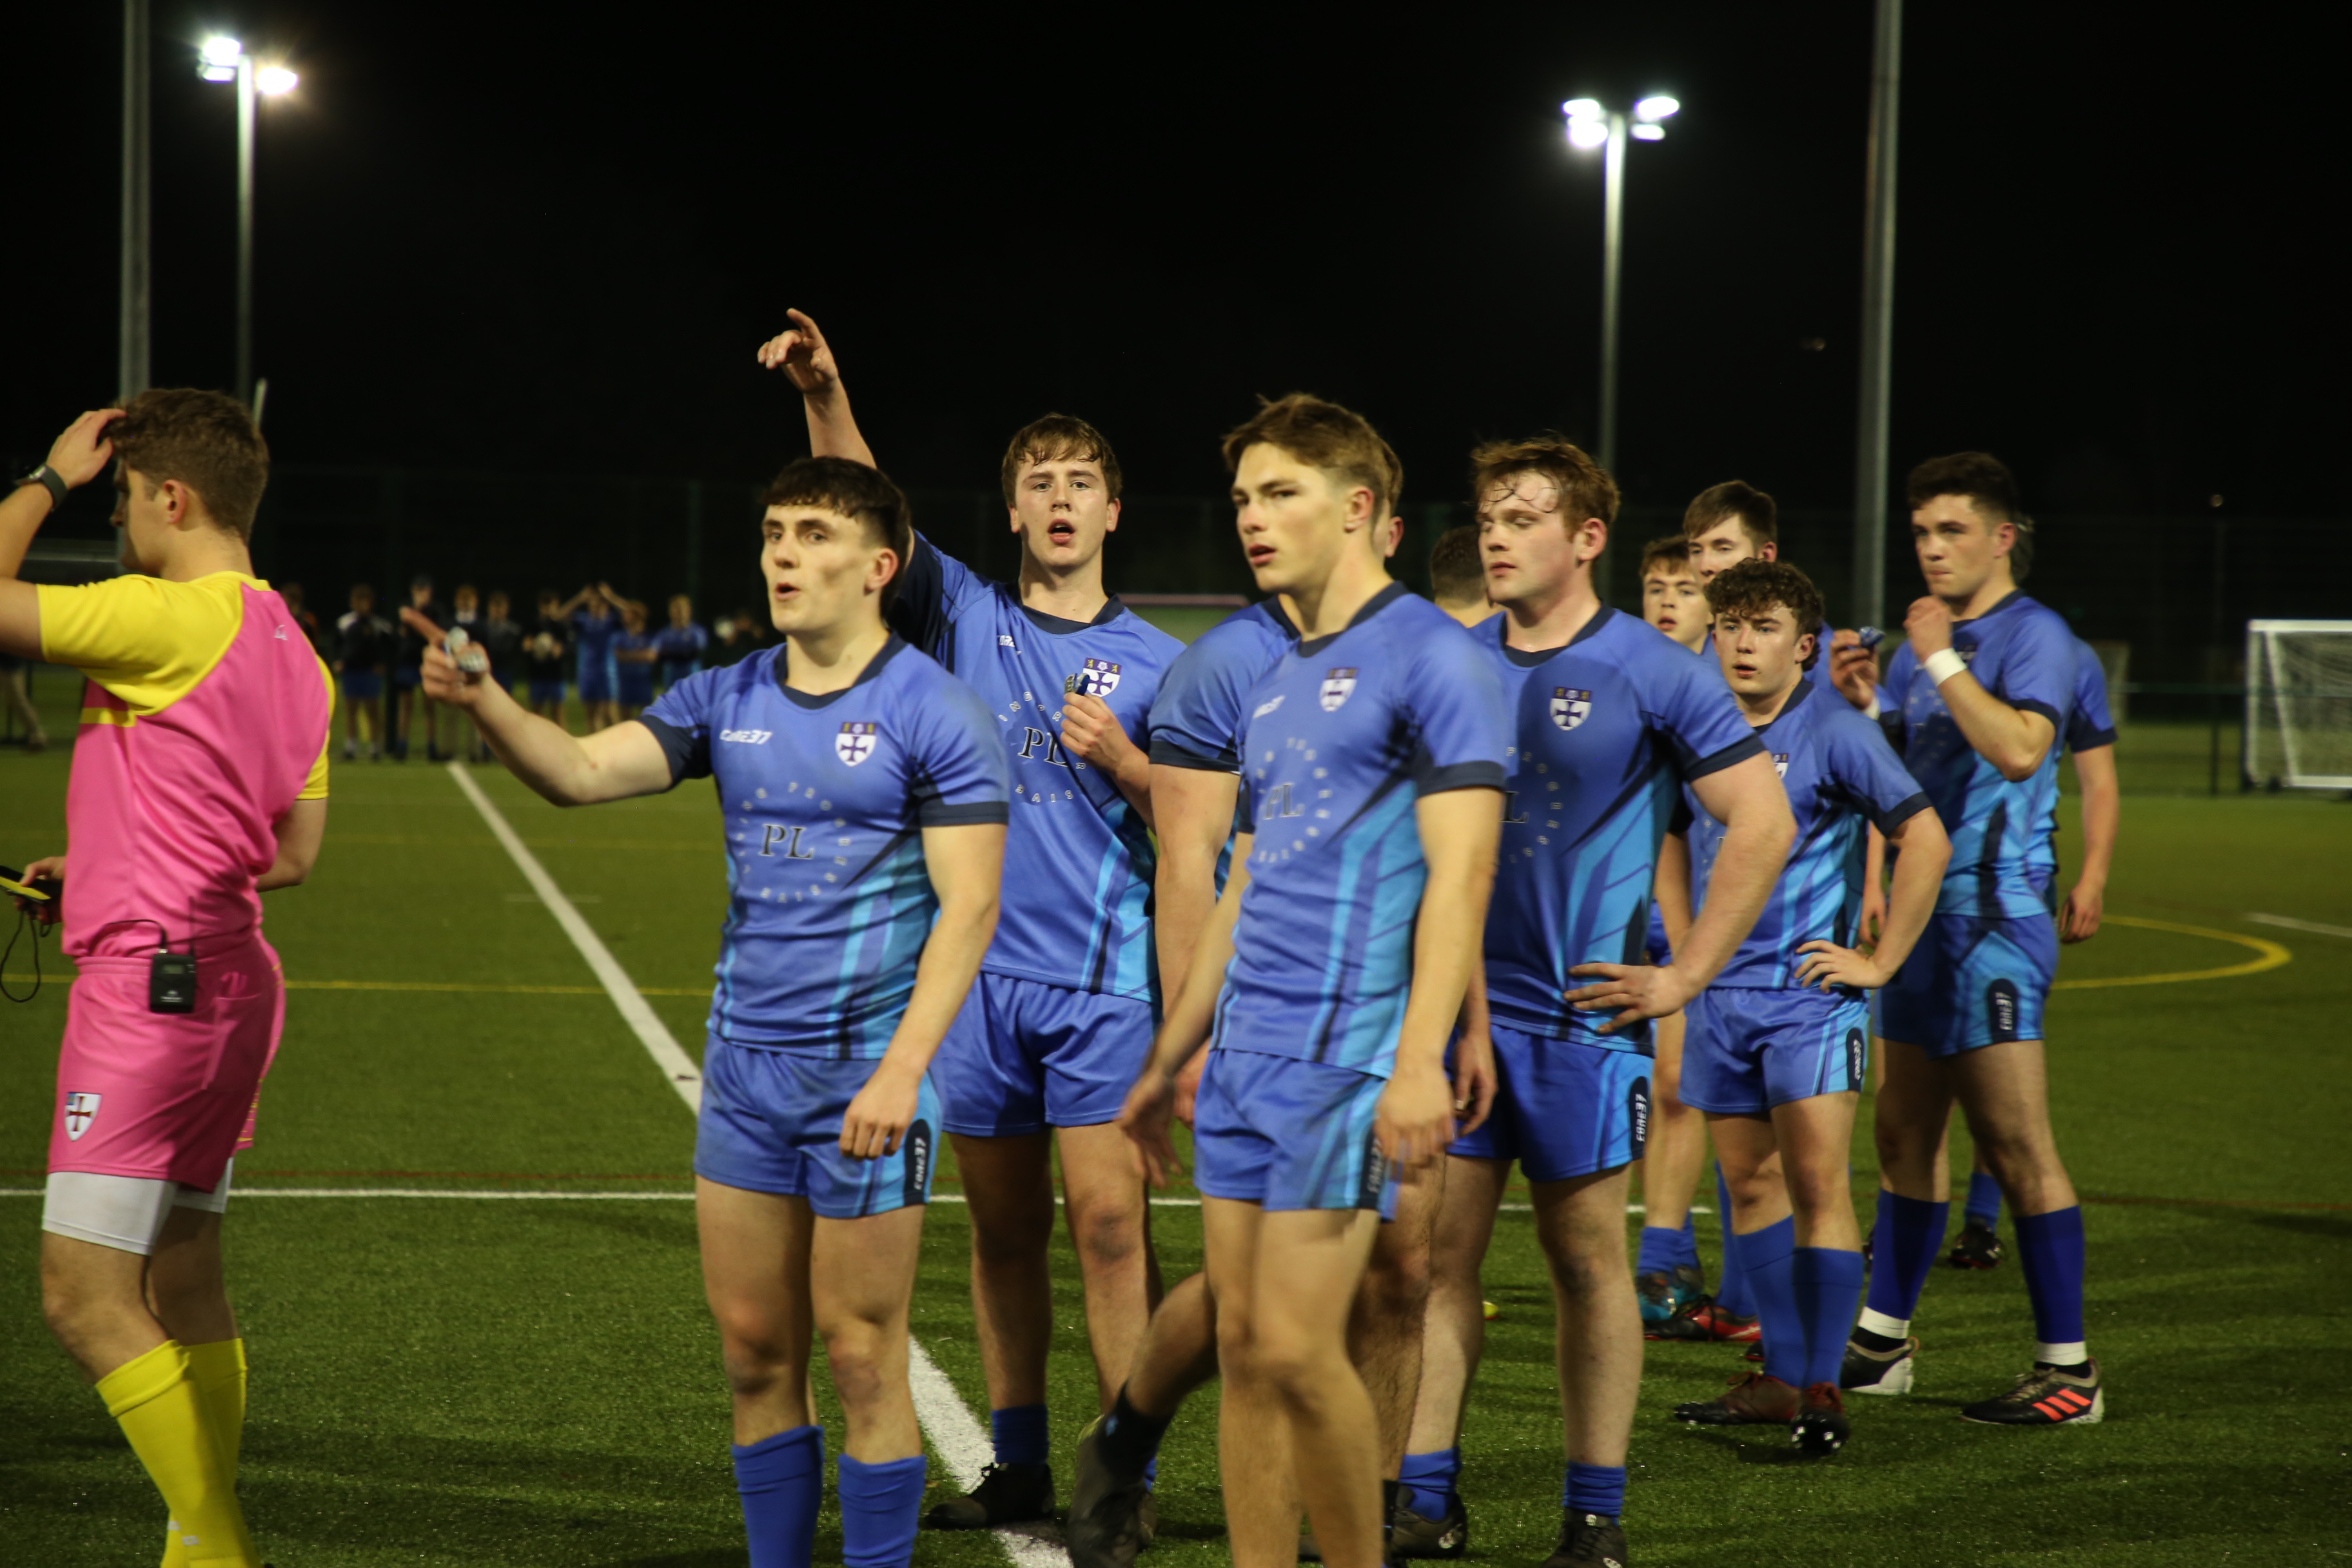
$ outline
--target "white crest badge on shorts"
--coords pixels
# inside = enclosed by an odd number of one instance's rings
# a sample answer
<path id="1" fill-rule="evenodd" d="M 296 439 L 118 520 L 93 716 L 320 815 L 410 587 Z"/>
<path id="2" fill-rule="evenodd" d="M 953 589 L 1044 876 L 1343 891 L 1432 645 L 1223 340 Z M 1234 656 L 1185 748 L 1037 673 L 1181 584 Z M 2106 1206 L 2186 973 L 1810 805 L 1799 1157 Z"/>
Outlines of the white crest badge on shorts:
<path id="1" fill-rule="evenodd" d="M 1549 710 L 1552 721 L 1563 731 L 1572 731 L 1580 725 L 1591 713 L 1592 693 L 1588 689 L 1562 688 L 1556 688 L 1550 700 Z"/>
<path id="2" fill-rule="evenodd" d="M 1329 669 L 1319 689 L 1318 695 L 1320 705 L 1325 711 L 1335 711 L 1344 704 L 1357 685 L 1358 669 L 1352 666 Z"/>
<path id="3" fill-rule="evenodd" d="M 1790 753 L 1772 753 L 1777 774 L 1784 783 L 1790 761 Z"/>
<path id="4" fill-rule="evenodd" d="M 1078 691 L 1099 698 L 1107 698 L 1120 685 L 1121 667 L 1118 662 L 1094 658 L 1087 658 L 1079 678 Z"/>
<path id="5" fill-rule="evenodd" d="M 66 1131 L 69 1140 L 79 1141 L 89 1128 L 99 1111 L 102 1098 L 99 1093 L 77 1091 L 67 1095 L 64 1109 Z"/>
<path id="6" fill-rule="evenodd" d="M 866 721 L 845 721 L 835 740 L 835 753 L 845 765 L 856 766 L 872 755 L 878 743 L 877 724 Z"/>

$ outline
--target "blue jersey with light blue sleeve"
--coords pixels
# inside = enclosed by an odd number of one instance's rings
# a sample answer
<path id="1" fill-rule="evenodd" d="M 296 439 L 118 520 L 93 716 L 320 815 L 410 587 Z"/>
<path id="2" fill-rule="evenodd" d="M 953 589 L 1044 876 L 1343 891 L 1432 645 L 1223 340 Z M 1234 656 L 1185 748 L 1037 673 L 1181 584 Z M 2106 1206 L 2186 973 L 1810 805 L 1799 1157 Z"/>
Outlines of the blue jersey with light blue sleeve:
<path id="1" fill-rule="evenodd" d="M 1819 939 L 1851 947 L 1856 937 L 1864 878 L 1866 823 L 1888 834 L 1931 803 L 1903 766 L 1877 726 L 1831 689 L 1801 681 L 1773 722 L 1753 732 L 1771 756 L 1787 791 L 1797 833 L 1787 863 L 1752 931 L 1712 984 L 1715 987 L 1792 989 L 1801 945 Z M 1727 830 L 1692 795 L 1690 829 L 1695 908 L 1701 904 Z"/>
<path id="2" fill-rule="evenodd" d="M 1235 773 L 1241 771 L 1238 749 L 1248 710 L 1247 696 L 1256 683 L 1297 641 L 1297 630 L 1272 598 L 1236 612 L 1194 640 L 1166 670 L 1150 710 L 1150 760 L 1156 764 Z"/>
<path id="3" fill-rule="evenodd" d="M 1090 623 L 1052 616 L 1026 608 L 1013 589 L 982 578 L 919 536 L 890 616 L 896 628 L 978 691 L 991 710 L 1011 771 L 1013 804 L 998 931 L 981 967 L 987 972 L 1093 992 L 1156 1001 L 1159 988 L 1149 914 L 1156 853 L 1144 818 L 1100 770 L 1064 752 L 1059 735 L 1067 679 L 1108 704 L 1134 744 L 1150 750 L 1150 714 L 1163 673 L 1184 647 L 1111 598 Z"/>
<path id="4" fill-rule="evenodd" d="M 1391 1072 L 1412 975 L 1413 932 L 1427 871 L 1414 808 L 1420 796 L 1455 789 L 1503 787 L 1508 724 L 1497 684 L 1465 632 L 1434 605 L 1391 583 L 1366 604 L 1341 633 L 1296 644 L 1253 689 L 1243 748 L 1242 805 L 1255 838 L 1214 1037 L 1219 1047 L 1296 1058 L 1383 1078 Z"/>
<path id="5" fill-rule="evenodd" d="M 1528 1032 L 1612 1049 L 1650 1051 L 1647 1027 L 1600 1033 L 1611 1015 L 1577 1013 L 1563 994 L 1588 983 L 1570 974 L 1571 967 L 1591 963 L 1644 963 L 1658 847 L 1677 812 L 1680 784 L 1740 762 L 1762 750 L 1716 668 L 1641 620 L 1603 606 L 1565 647 L 1528 652 L 1507 646 L 1507 617 L 1496 617 L 1473 634 L 1512 706 L 1515 738 L 1499 864 L 1485 940 L 1489 1005 L 1496 1020 Z"/>
<path id="6" fill-rule="evenodd" d="M 671 688 L 639 719 L 665 748 L 673 778 L 713 777 L 725 819 L 730 892 L 709 1029 L 722 1040 L 761 1047 L 813 1049 L 844 1060 L 882 1057 L 914 987 L 919 957 L 940 909 L 923 857 L 922 828 L 1007 822 L 1010 779 L 992 719 L 978 696 L 927 657 L 894 637 L 850 688 L 815 696 L 783 687 L 785 648 L 765 649 L 735 665 L 698 673 Z"/>
<path id="7" fill-rule="evenodd" d="M 2075 640 L 2061 616 L 2020 593 L 2011 593 L 1980 616 L 1953 625 L 1953 646 L 1985 689 L 2016 710 L 2041 714 L 2053 725 L 2053 742 L 2039 766 L 2025 780 L 2010 782 L 1969 744 L 1906 640 L 1889 662 L 1885 687 L 1900 701 L 1904 765 L 1932 800 L 1952 842 L 1952 858 L 1937 901 L 1938 911 L 2007 919 L 2047 916 L 2042 891 L 2056 867 L 2053 843 L 2058 761 L 2074 703 L 2079 662 Z"/>
<path id="8" fill-rule="evenodd" d="M 2108 704 L 2105 673 L 2097 654 L 2088 643 L 2077 638 L 2074 640 L 2078 659 L 2074 704 L 2064 728 L 2064 747 L 2070 753 L 2113 746 L 2118 739 Z"/>

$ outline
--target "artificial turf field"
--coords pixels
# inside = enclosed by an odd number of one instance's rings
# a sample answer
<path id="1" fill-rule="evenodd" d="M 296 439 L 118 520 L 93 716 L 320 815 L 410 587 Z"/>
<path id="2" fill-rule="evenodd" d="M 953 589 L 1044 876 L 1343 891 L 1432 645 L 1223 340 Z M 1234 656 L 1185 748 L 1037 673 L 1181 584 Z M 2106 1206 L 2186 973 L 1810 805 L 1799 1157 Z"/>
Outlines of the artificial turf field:
<path id="1" fill-rule="evenodd" d="M 415 763 L 338 767 L 326 850 L 310 884 L 268 896 L 268 927 L 290 983 L 288 1031 L 227 1228 L 234 1292 L 255 1363 L 241 1488 L 267 1557 L 279 1568 L 402 1563 L 713 1565 L 743 1563 L 715 1340 L 700 1300 L 688 1191 L 692 1119 L 446 770 Z M 1954 1412 L 2024 1369 L 2032 1337 L 2019 1268 L 1936 1274 L 1920 1308 L 1921 1383 L 1907 1399 L 1856 1400 L 1854 1441 L 1833 1463 L 1791 1464 L 1781 1434 L 1685 1431 L 1666 1413 L 1742 1370 L 1728 1347 L 1651 1346 L 1632 1455 L 1628 1525 L 1642 1565 L 2305 1563 L 2351 1559 L 2344 1405 L 2336 1369 L 2352 1279 L 2352 1065 L 2343 1051 L 2352 938 L 2246 921 L 2249 911 L 2352 928 L 2352 807 L 2323 799 L 2142 794 L 2203 784 L 2204 732 L 2127 729 L 2118 755 L 2128 798 L 2107 931 L 2067 952 L 2051 1014 L 2053 1094 L 2063 1149 L 2090 1205 L 2090 1339 L 2108 1374 L 2109 1418 L 2098 1427 L 2024 1433 L 1963 1425 Z M 163 1510 L 133 1457 L 38 1320 L 37 1200 L 66 991 L 53 980 L 30 1005 L 0 1007 L 0 1563 L 136 1564 L 158 1558 Z M 724 886 L 708 788 L 563 816 L 488 767 L 475 776 L 688 1051 L 696 1055 Z M 1502 1216 L 1486 1288 L 1501 1305 L 1465 1439 L 1475 1559 L 1534 1565 L 1555 1541 L 1560 1478 L 1549 1294 L 1526 1215 Z M 984 1414 L 958 1205 L 931 1207 L 914 1331 L 972 1411 Z M 1161 1461 L 1160 1568 L 1225 1561 L 1207 1394 L 1172 1429 Z M 0 860 L 14 865 L 61 847 L 68 748 L 36 757 L 0 748 Z M 1055 1375 L 1056 1459 L 1066 1496 L 1070 1449 L 1093 1400 L 1073 1263 L 1063 1248 Z M 1154 1230 L 1169 1279 L 1200 1266 L 1198 1211 L 1162 1205 Z M 1006 1560 L 994 1537 L 923 1535 L 916 1561 L 931 1568 L 992 1568 Z M 1853 1154 L 1865 1225 L 1875 1165 L 1865 1131 Z M 2141 984 L 2114 982 L 2263 963 L 2261 973 Z M 837 1520 L 827 1513 L 817 1550 L 838 1560 Z"/>

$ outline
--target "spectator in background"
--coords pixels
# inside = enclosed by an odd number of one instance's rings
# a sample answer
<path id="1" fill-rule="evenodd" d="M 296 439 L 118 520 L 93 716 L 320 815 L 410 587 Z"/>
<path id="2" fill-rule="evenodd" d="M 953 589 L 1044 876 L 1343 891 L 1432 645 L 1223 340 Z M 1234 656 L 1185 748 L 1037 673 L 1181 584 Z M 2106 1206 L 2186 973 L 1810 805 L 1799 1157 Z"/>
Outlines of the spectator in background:
<path id="1" fill-rule="evenodd" d="M 404 622 L 395 630 L 397 653 L 391 671 L 398 699 L 393 752 L 395 760 L 405 762 L 409 753 L 413 718 L 420 702 L 425 710 L 429 761 L 443 760 L 439 743 L 439 705 L 420 694 L 421 666 L 425 639 Z M 411 583 L 411 606 L 428 621 L 445 629 L 453 620 L 447 607 L 436 600 L 432 578 L 420 573 Z"/>
<path id="2" fill-rule="evenodd" d="M 560 594 L 542 588 L 538 596 L 539 613 L 525 643 L 524 661 L 529 679 L 529 707 L 534 713 L 565 728 L 564 705 L 566 679 L 569 668 L 569 630 Z"/>
<path id="3" fill-rule="evenodd" d="M 614 639 L 618 721 L 635 718 L 653 701 L 656 652 L 654 638 L 647 634 L 646 605 L 636 601 L 621 601 L 622 629 Z"/>
<path id="4" fill-rule="evenodd" d="M 330 638 L 315 613 L 309 611 L 305 605 L 303 589 L 299 583 L 287 583 L 279 586 L 279 593 L 315 653 L 323 659 L 330 656 Z"/>
<path id="5" fill-rule="evenodd" d="M 1466 628 L 1479 625 L 1496 613 L 1487 597 L 1486 574 L 1480 546 L 1480 530 L 1476 524 L 1465 524 L 1449 529 L 1440 536 L 1430 554 L 1429 566 L 1433 600 L 1441 610 Z"/>
<path id="6" fill-rule="evenodd" d="M 748 609 L 740 608 L 732 616 L 720 618 L 714 626 L 715 639 L 707 651 L 706 663 L 713 667 L 731 665 L 758 651 L 764 642 L 764 622 L 755 618 Z"/>
<path id="7" fill-rule="evenodd" d="M 350 591 L 350 610 L 336 623 L 332 667 L 341 680 L 343 700 L 340 707 L 345 731 L 342 757 L 352 761 L 363 738 L 370 761 L 380 760 L 386 731 L 383 684 L 384 669 L 394 655 L 394 628 L 375 613 L 375 597 L 372 585 L 356 584 Z"/>
<path id="8" fill-rule="evenodd" d="M 560 608 L 559 615 L 566 619 L 573 634 L 577 669 L 576 679 L 588 731 L 593 733 L 617 721 L 614 640 L 621 628 L 617 608 L 608 585 L 598 584 L 583 587 Z"/>
<path id="9" fill-rule="evenodd" d="M 522 673 L 523 650 L 526 630 L 511 617 L 509 596 L 503 591 L 492 591 L 488 597 L 487 614 L 476 636 L 490 657 L 493 676 L 511 695 Z"/>
<path id="10" fill-rule="evenodd" d="M 453 615 L 444 622 L 445 629 L 460 627 L 466 630 L 469 639 L 478 640 L 483 617 L 478 592 L 473 584 L 459 584 L 453 596 Z"/>
<path id="11" fill-rule="evenodd" d="M 687 595 L 674 595 L 667 603 L 668 624 L 654 637 L 659 689 L 665 690 L 701 669 L 710 634 L 692 620 L 692 602 Z"/>
<path id="12" fill-rule="evenodd" d="M 0 699 L 26 728 L 24 745 L 27 753 L 46 751 L 48 740 L 30 699 L 24 674 L 25 661 L 16 656 L 0 653 Z"/>

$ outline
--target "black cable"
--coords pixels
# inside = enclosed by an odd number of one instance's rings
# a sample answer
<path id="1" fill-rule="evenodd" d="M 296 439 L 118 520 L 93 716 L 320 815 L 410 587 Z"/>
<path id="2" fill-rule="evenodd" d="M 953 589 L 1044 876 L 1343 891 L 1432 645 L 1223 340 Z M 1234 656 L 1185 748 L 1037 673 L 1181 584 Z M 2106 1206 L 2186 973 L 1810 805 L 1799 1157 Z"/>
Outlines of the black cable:
<path id="1" fill-rule="evenodd" d="M 38 995 L 43 981 L 40 955 L 40 938 L 44 922 L 37 921 L 29 910 L 20 910 L 19 921 L 5 949 L 0 949 L 0 996 L 13 1003 L 28 1003 Z M 5 981 L 6 967 L 17 942 L 28 923 L 35 927 L 32 947 L 33 982 L 31 989 L 22 996 L 7 990 Z"/>

